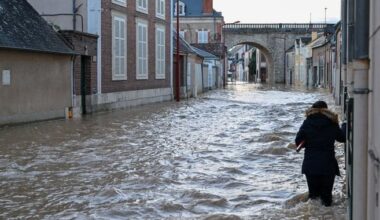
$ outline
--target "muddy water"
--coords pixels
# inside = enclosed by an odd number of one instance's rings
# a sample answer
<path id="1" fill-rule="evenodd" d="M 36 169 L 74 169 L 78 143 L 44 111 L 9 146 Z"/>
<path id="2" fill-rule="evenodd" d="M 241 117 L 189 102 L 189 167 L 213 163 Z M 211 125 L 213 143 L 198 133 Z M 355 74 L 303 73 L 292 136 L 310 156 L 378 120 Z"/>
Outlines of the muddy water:
<path id="1" fill-rule="evenodd" d="M 338 177 L 335 184 L 333 208 L 323 208 L 318 201 L 307 201 L 305 193 L 307 189 L 305 178 L 300 173 L 303 154 L 294 153 L 293 141 L 296 132 L 303 120 L 303 111 L 319 98 L 331 102 L 328 93 L 270 88 L 260 88 L 253 85 L 235 85 L 226 90 L 213 92 L 199 98 L 179 103 L 167 103 L 130 110 L 122 110 L 94 115 L 78 120 L 69 121 L 59 120 L 0 129 L 0 219 L 16 218 L 27 219 L 206 219 L 345 219 L 345 196 L 342 189 L 344 180 Z M 336 154 L 343 166 L 343 149 L 339 148 Z"/>

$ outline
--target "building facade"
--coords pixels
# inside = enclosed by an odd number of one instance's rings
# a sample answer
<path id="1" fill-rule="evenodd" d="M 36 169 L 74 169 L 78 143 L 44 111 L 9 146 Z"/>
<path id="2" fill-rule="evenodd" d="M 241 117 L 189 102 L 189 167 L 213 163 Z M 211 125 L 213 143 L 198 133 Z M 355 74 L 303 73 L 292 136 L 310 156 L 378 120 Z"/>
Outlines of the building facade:
<path id="1" fill-rule="evenodd" d="M 70 30 L 87 33 L 98 36 L 96 55 L 91 56 L 91 60 L 96 63 L 96 74 L 91 75 L 97 78 L 92 80 L 96 83 L 96 89 L 92 89 L 87 98 L 92 101 L 90 111 L 95 111 L 127 107 L 168 100 L 172 100 L 171 77 L 171 8 L 171 0 L 135 0 L 131 1 L 123 0 L 78 0 L 74 1 L 46 0 L 28 0 L 45 19 L 62 30 Z"/>

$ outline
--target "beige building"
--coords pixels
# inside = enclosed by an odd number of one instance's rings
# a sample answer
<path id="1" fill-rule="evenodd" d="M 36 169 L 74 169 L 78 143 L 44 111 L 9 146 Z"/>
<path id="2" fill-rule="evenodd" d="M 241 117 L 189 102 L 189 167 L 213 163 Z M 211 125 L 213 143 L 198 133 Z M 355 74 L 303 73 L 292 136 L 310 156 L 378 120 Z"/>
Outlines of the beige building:
<path id="1" fill-rule="evenodd" d="M 0 124 L 9 124 L 57 118 L 64 118 L 68 109 L 72 107 L 72 61 L 74 53 L 39 15 L 26 1 L 12 0 L 7 1 L 0 1 L 0 28 L 2 31 L 0 33 Z"/>
<path id="2" fill-rule="evenodd" d="M 214 55 L 218 58 L 218 62 L 215 63 L 215 66 L 209 67 L 216 70 L 216 78 L 212 80 L 217 82 L 217 87 L 221 87 L 225 83 L 226 61 L 226 49 L 225 49 L 222 37 L 222 28 L 224 24 L 224 19 L 221 13 L 214 10 L 213 7 L 213 0 L 179 0 L 179 9 L 178 13 L 179 17 L 179 32 L 182 38 L 193 46 Z M 176 27 L 177 3 L 175 1 L 174 8 L 174 16 L 173 25 L 175 29 Z M 212 65 L 211 63 L 206 65 Z"/>

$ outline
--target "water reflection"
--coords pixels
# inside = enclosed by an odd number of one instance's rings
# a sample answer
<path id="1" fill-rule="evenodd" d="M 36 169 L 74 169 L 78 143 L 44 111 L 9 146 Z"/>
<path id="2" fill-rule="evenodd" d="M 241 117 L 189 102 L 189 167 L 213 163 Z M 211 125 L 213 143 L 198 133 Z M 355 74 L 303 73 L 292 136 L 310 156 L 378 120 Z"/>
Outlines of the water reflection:
<path id="1" fill-rule="evenodd" d="M 345 219 L 345 201 L 342 189 L 344 180 L 337 177 L 334 193 L 334 203 L 332 208 L 324 208 L 317 202 L 306 200 L 307 183 L 300 172 L 302 154 L 294 154 L 294 136 L 304 117 L 303 111 L 317 99 L 330 100 L 328 93 L 293 90 L 284 88 L 261 88 L 248 84 L 235 86 L 223 91 L 211 92 L 203 97 L 177 103 L 166 103 L 133 109 L 102 113 L 71 121 L 53 121 L 1 128 L 0 130 L 0 218 L 28 218 L 129 219 L 195 218 L 206 219 L 304 219 L 321 216 L 327 219 Z M 336 154 L 343 165 L 343 151 L 341 147 Z"/>

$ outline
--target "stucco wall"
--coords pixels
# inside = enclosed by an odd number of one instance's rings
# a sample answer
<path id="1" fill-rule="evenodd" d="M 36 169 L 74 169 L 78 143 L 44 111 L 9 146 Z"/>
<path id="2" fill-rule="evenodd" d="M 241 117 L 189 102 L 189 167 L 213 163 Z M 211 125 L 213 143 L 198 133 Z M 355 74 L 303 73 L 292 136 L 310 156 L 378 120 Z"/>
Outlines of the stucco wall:
<path id="1" fill-rule="evenodd" d="M 14 123 L 65 117 L 65 108 L 71 106 L 71 57 L 67 55 L 58 55 L 33 53 L 18 51 L 0 50 L 0 124 Z M 3 81 L 1 81 L 1 77 L 3 70 L 10 70 L 11 74 L 11 81 L 10 85 L 3 85 Z"/>
<path id="2" fill-rule="evenodd" d="M 369 31 L 370 38 L 370 55 L 369 88 L 372 92 L 369 93 L 369 129 L 368 127 L 369 135 L 369 148 L 373 150 L 378 158 L 380 154 L 380 137 L 379 133 L 380 129 L 380 119 L 379 115 L 380 107 L 380 31 L 378 31 L 380 26 L 380 1 L 376 0 L 370 0 L 370 33 Z M 369 163 L 373 165 L 371 165 L 369 171 L 370 176 L 369 183 L 369 188 L 371 189 L 372 195 L 370 194 L 368 199 L 369 205 L 369 213 L 366 219 L 380 219 L 380 208 L 377 204 L 376 197 L 380 191 L 380 183 L 375 173 L 378 172 L 378 167 L 376 167 L 376 164 L 372 158 Z"/>
<path id="3" fill-rule="evenodd" d="M 69 14 L 73 13 L 73 1 L 65 0 L 27 0 L 41 15 L 46 14 Z M 73 30 L 73 15 L 58 15 L 56 16 L 43 16 L 47 21 L 56 25 L 62 30 Z M 87 0 L 76 0 L 76 6 L 81 5 L 77 13 L 83 16 L 83 31 L 88 33 L 87 28 Z M 80 16 L 76 16 L 76 30 L 82 31 L 82 21 Z"/>
<path id="4" fill-rule="evenodd" d="M 180 30 L 185 31 L 185 33 L 184 37 L 187 42 L 192 43 L 198 43 L 198 37 L 197 33 L 198 29 L 207 29 L 209 32 L 209 43 L 221 42 L 222 30 L 223 20 L 222 18 L 204 17 L 197 18 L 193 17 L 180 17 Z M 174 27 L 175 29 L 176 27 L 176 21 L 175 17 L 173 21 Z"/>

